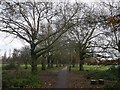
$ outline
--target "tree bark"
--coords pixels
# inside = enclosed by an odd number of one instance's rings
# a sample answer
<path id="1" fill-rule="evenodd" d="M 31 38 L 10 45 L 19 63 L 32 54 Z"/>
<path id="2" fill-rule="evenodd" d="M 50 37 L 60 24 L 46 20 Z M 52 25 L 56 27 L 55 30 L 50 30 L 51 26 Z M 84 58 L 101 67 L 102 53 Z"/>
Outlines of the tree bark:
<path id="1" fill-rule="evenodd" d="M 60 62 L 59 67 L 61 67 L 61 63 Z"/>
<path id="2" fill-rule="evenodd" d="M 28 64 L 29 63 L 25 62 L 25 69 L 28 69 Z"/>
<path id="3" fill-rule="evenodd" d="M 56 67 L 58 67 L 58 61 L 56 61 Z"/>
<path id="4" fill-rule="evenodd" d="M 31 45 L 31 62 L 32 60 L 31 65 L 31 71 L 32 73 L 36 73 L 37 71 L 37 56 L 34 50 L 35 50 L 35 44 L 33 42 Z"/>
<path id="5" fill-rule="evenodd" d="M 120 82 L 120 58 L 118 58 L 118 82 Z"/>
<path id="6" fill-rule="evenodd" d="M 37 72 L 37 63 L 36 65 L 34 61 L 32 61 L 32 66 L 31 64 L 32 67 L 31 72 L 33 73 Z"/>
<path id="7" fill-rule="evenodd" d="M 47 60 L 48 67 L 47 68 L 49 69 L 51 67 L 50 62 L 51 61 L 48 55 Z"/>
<path id="8" fill-rule="evenodd" d="M 75 64 L 73 62 L 72 67 L 75 67 Z"/>
<path id="9" fill-rule="evenodd" d="M 51 66 L 49 67 L 53 68 L 53 64 L 54 60 L 52 58 L 51 62 Z"/>
<path id="10" fill-rule="evenodd" d="M 118 67 L 118 82 L 120 82 L 120 64 Z"/>
<path id="11" fill-rule="evenodd" d="M 33 73 L 37 72 L 37 65 L 36 61 L 37 61 L 36 55 L 31 55 L 32 62 L 31 65 L 31 72 Z"/>
<path id="12" fill-rule="evenodd" d="M 84 70 L 83 67 L 83 58 L 84 60 L 83 55 L 83 51 L 80 52 L 79 50 L 79 60 L 80 58 L 79 65 L 79 71 L 83 71 Z M 81 49 L 80 48 L 80 50 L 81 50 Z"/>
<path id="13" fill-rule="evenodd" d="M 80 59 L 79 66 L 79 71 L 83 71 L 84 70 L 83 65 L 83 60 Z"/>
<path id="14" fill-rule="evenodd" d="M 42 65 L 41 70 L 46 70 L 46 68 L 45 59 L 42 60 Z"/>

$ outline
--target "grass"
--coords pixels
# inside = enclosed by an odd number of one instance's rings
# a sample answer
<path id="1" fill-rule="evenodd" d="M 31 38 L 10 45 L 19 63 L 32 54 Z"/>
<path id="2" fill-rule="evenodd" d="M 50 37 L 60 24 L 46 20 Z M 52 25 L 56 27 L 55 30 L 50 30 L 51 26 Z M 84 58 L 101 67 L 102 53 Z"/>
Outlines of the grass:
<path id="1" fill-rule="evenodd" d="M 54 69 L 59 70 L 60 67 L 56 67 L 56 64 L 53 64 L 53 68 L 49 68 L 52 69 L 53 69 L 56 70 Z M 25 64 L 21 64 L 19 67 L 20 69 L 24 69 L 25 68 Z M 42 66 L 43 65 L 39 64 L 37 66 L 38 70 L 40 70 Z M 4 70 L 4 66 L 5 67 L 10 64 L 3 64 L 2 66 Z M 29 64 L 27 66 L 29 70 L 31 67 L 31 65 Z M 47 66 L 46 64 L 46 69 L 48 69 Z M 17 64 L 13 64 L 16 66 L 17 66 Z M 63 67 L 63 66 L 62 65 L 62 67 Z"/>
<path id="2" fill-rule="evenodd" d="M 84 70 L 88 70 L 93 71 L 97 70 L 98 71 L 104 71 L 109 69 L 112 65 L 106 65 L 108 66 L 102 65 L 83 65 Z M 79 69 L 79 67 L 77 63 L 74 68 L 72 67 L 73 72 L 74 71 L 78 71 Z"/>
<path id="3" fill-rule="evenodd" d="M 106 66 L 104 65 L 84 65 L 84 69 L 87 70 L 100 71 L 104 71 L 108 70 L 111 66 L 111 65 Z"/>
<path id="4" fill-rule="evenodd" d="M 26 65 L 29 67 L 26 69 L 25 70 L 25 65 L 23 64 L 22 63 L 19 67 L 15 64 L 3 64 L 2 66 L 2 70 L 3 72 L 6 71 L 16 70 L 16 68 L 19 68 L 20 71 L 27 71 L 28 72 L 29 71 L 30 73 L 31 69 L 31 65 L 30 64 Z M 56 72 L 62 69 L 63 67 L 64 66 L 58 67 L 56 67 L 56 64 L 53 64 L 53 68 L 47 68 L 47 64 L 46 67 L 45 71 L 56 71 Z M 40 64 L 38 65 L 37 66 L 37 70 L 38 72 L 43 71 L 41 69 L 42 65 Z"/>

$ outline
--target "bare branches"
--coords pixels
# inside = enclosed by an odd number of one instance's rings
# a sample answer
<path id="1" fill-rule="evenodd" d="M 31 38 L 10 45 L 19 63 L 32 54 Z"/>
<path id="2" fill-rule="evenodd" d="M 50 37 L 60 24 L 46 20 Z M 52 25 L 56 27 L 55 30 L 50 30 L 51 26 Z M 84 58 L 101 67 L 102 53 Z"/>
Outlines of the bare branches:
<path id="1" fill-rule="evenodd" d="M 2 1 L 5 2 L 0 6 L 5 8 L 1 8 L 0 25 L 1 23 L 0 30 L 0 31 L 5 32 L 12 34 L 29 43 L 30 47 L 32 62 L 31 60 L 32 66 L 32 70 L 35 68 L 36 64 L 36 60 L 42 55 L 53 48 L 53 44 L 66 32 L 71 28 L 77 24 L 75 21 L 77 12 L 78 12 L 79 7 L 78 6 L 80 5 L 74 4 L 74 8 L 71 4 L 67 5 L 63 8 L 61 6 L 65 4 L 61 3 L 57 6 L 58 5 L 48 2 L 21 2 L 14 2 L 10 3 Z M 49 44 L 42 46 L 43 43 L 47 41 L 49 41 Z M 39 48 L 36 47 L 40 46 L 39 47 Z M 64 8 L 64 12 L 63 10 Z M 55 8 L 56 7 L 58 8 Z"/>

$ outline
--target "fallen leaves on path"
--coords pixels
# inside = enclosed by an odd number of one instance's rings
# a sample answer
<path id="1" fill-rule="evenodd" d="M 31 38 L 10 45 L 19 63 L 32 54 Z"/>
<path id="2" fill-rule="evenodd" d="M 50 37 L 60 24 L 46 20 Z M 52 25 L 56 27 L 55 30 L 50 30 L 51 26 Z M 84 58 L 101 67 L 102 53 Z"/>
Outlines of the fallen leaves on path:
<path id="1" fill-rule="evenodd" d="M 53 79 L 49 80 L 46 80 L 42 86 L 41 88 L 54 88 L 54 85 L 56 81 Z"/>
<path id="2" fill-rule="evenodd" d="M 40 75 L 40 80 L 42 80 L 43 84 L 41 88 L 54 88 L 55 82 L 56 84 L 57 77 L 57 73 L 51 72 L 42 72 Z"/>
<path id="3" fill-rule="evenodd" d="M 95 89 L 100 88 L 100 89 L 104 88 L 104 85 L 97 85 L 99 84 L 95 85 L 91 85 L 90 83 L 90 79 L 88 79 L 84 77 L 84 73 L 83 72 L 77 73 L 71 72 L 69 75 L 69 82 L 68 87 L 71 88 L 97 88 Z"/>

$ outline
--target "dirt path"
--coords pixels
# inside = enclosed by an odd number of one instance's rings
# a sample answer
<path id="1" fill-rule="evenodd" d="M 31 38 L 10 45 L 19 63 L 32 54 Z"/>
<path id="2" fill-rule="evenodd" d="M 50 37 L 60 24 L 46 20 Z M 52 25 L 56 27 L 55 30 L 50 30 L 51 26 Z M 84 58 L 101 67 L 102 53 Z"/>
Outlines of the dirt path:
<path id="1" fill-rule="evenodd" d="M 47 71 L 46 73 L 46 71 L 42 71 L 42 73 L 40 73 L 40 79 L 43 83 L 42 87 L 40 88 L 54 88 L 54 86 L 56 82 L 58 74 L 58 72 Z"/>
<path id="2" fill-rule="evenodd" d="M 63 68 L 58 74 L 58 79 L 55 85 L 55 88 L 68 88 L 68 77 L 67 66 Z"/>
<path id="3" fill-rule="evenodd" d="M 83 71 L 79 72 L 81 71 L 77 72 L 73 71 L 69 72 L 67 69 L 67 66 L 65 67 L 61 70 L 59 70 L 56 72 L 48 71 L 50 72 L 46 71 L 48 72 L 45 71 L 40 74 L 40 80 L 43 80 L 41 81 L 45 83 L 42 85 L 42 88 L 81 88 L 79 89 L 84 90 L 86 88 L 91 88 L 86 90 L 96 90 L 101 89 L 99 90 L 104 90 L 104 86 L 110 83 L 111 83 L 111 81 L 105 80 L 105 85 L 98 85 L 100 84 L 95 85 L 91 85 L 90 79 L 87 79 L 85 76 L 84 72 Z"/>

